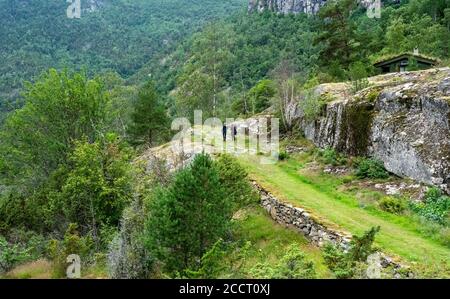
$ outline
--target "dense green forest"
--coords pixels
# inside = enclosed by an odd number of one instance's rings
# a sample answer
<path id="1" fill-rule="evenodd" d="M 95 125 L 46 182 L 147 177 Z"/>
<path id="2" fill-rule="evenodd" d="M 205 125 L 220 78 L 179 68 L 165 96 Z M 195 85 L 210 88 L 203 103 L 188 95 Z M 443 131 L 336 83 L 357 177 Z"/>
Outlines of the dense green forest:
<path id="1" fill-rule="evenodd" d="M 18 99 L 24 81 L 35 80 L 39 74 L 51 67 L 59 69 L 65 68 L 79 70 L 85 67 L 89 75 L 97 74 L 110 70 L 116 72 L 123 78 L 128 78 L 138 70 L 151 58 L 157 54 L 168 52 L 187 36 L 212 20 L 231 14 L 235 11 L 243 8 L 244 0 L 213 1 L 209 0 L 180 1 L 172 0 L 107 0 L 97 1 L 96 11 L 89 11 L 89 1 L 81 1 L 83 9 L 81 19 L 69 19 L 65 13 L 69 5 L 66 1 L 52 0 L 47 1 L 31 0 L 0 0 L 0 7 L 0 101 L 0 113 L 14 108 L 14 100 Z"/>
<path id="2" fill-rule="evenodd" d="M 309 245 L 306 239 L 269 221 L 257 203 L 258 199 L 249 179 L 249 172 L 261 176 L 273 173 L 271 179 L 307 185 L 314 192 L 336 192 L 337 201 L 347 203 L 350 195 L 336 188 L 345 181 L 388 180 L 390 176 L 378 159 L 348 158 L 330 149 L 321 150 L 302 144 L 308 151 L 296 161 L 283 152 L 285 163 L 261 169 L 225 154 L 214 158 L 206 154 L 197 155 L 189 166 L 172 172 L 160 158 L 142 163 L 138 158 L 150 147 L 161 145 L 171 139 L 170 122 L 176 116 L 192 117 L 195 109 L 202 108 L 205 116 L 232 117 L 253 115 L 272 107 L 282 120 L 284 136 L 294 135 L 292 124 L 281 115 L 286 98 L 306 97 L 305 116 L 314 119 L 322 107 L 319 100 L 310 95 L 310 89 L 321 83 L 350 81 L 356 91 L 365 87 L 368 76 L 378 74 L 371 65 L 382 57 L 419 49 L 422 54 L 439 59 L 439 66 L 450 66 L 450 0 L 413 0 L 385 4 L 380 19 L 370 19 L 355 0 L 330 1 L 317 15 L 282 15 L 269 12 L 248 14 L 243 0 L 210 1 L 202 0 L 103 1 L 96 11 L 87 12 L 78 20 L 67 19 L 65 1 L 24 1 L 0 0 L 0 111 L 11 111 L 2 122 L 0 131 L 0 276 L 20 265 L 45 260 L 51 277 L 65 277 L 66 256 L 75 253 L 81 255 L 85 277 L 147 278 L 361 278 L 367 257 L 376 250 L 372 246 L 380 229 L 376 227 L 358 233 L 346 251 L 330 245 L 322 251 Z M 448 248 L 450 198 L 434 187 L 429 189 L 422 204 L 406 204 L 404 198 L 384 197 L 381 207 L 369 207 L 370 216 L 406 226 L 440 254 Z M 349 166 L 356 172 L 349 177 L 316 176 L 302 177 L 297 170 L 312 160 L 319 165 Z M 419 269 L 421 276 L 450 275 L 447 262 L 434 269 Z M 321 198 L 335 198 L 326 193 Z M 27 272 L 25 278 L 35 274 Z"/>
<path id="3" fill-rule="evenodd" d="M 212 107 L 211 99 L 216 98 L 223 115 L 250 112 L 242 108 L 243 95 L 261 80 L 266 79 L 279 80 L 287 72 L 294 74 L 300 86 L 309 80 L 321 82 L 336 82 L 351 79 L 352 75 L 350 70 L 362 65 L 363 75 L 372 75 L 376 73 L 372 66 L 375 61 L 383 57 L 419 49 L 420 53 L 441 59 L 442 65 L 449 64 L 450 40 L 450 13 L 448 1 L 428 1 L 412 0 L 403 5 L 394 4 L 384 6 L 380 19 L 368 18 L 364 9 L 356 5 L 356 1 L 345 0 L 325 6 L 317 16 L 297 15 L 279 15 L 271 13 L 257 14 L 238 14 L 218 23 L 208 26 L 201 32 L 196 34 L 171 54 L 165 56 L 151 66 L 159 89 L 165 94 L 173 90 L 171 101 L 176 114 L 184 115 L 199 107 Z"/>

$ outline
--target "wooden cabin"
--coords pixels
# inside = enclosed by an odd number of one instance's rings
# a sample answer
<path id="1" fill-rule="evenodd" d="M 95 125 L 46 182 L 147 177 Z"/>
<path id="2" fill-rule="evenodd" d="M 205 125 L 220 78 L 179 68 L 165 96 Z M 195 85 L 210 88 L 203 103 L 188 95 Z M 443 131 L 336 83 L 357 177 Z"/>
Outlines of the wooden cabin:
<path id="1" fill-rule="evenodd" d="M 418 50 L 413 53 L 407 53 L 401 54 L 384 59 L 377 62 L 373 65 L 382 73 L 403 72 L 410 70 L 419 70 L 431 68 L 436 66 L 439 62 L 439 60 L 435 58 L 427 57 L 423 55 L 418 54 Z"/>

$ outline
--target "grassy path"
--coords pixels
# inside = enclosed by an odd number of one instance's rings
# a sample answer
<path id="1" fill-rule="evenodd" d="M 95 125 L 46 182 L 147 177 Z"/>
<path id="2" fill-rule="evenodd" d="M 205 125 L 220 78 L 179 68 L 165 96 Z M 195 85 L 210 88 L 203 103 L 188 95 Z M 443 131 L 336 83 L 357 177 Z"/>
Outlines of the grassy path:
<path id="1" fill-rule="evenodd" d="M 254 157 L 241 157 L 240 161 L 246 167 L 253 178 L 279 198 L 306 209 L 325 221 L 337 225 L 344 230 L 354 234 L 360 234 L 374 226 L 381 226 L 381 231 L 376 239 L 376 245 L 382 248 L 387 253 L 399 256 L 406 261 L 419 263 L 428 266 L 437 267 L 444 265 L 449 266 L 450 258 L 450 250 L 444 246 L 434 241 L 421 236 L 410 224 L 401 217 L 396 217 L 386 213 L 367 210 L 360 208 L 356 200 L 347 196 L 342 196 L 338 191 L 334 194 L 318 188 L 312 184 L 308 183 L 308 179 L 301 175 L 294 167 L 281 163 L 273 165 L 263 165 L 257 162 Z"/>

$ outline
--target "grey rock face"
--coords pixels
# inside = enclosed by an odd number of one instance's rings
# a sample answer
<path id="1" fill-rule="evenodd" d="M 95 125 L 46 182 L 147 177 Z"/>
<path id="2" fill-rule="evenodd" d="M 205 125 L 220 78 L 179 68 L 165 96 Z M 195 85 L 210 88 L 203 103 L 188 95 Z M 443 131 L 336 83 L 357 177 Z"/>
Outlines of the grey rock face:
<path id="1" fill-rule="evenodd" d="M 450 109 L 448 101 L 422 93 L 416 93 L 410 98 L 403 97 L 402 92 L 389 91 L 382 93 L 376 104 L 377 113 L 373 121 L 371 140 L 372 145 L 371 154 L 384 162 L 386 169 L 400 176 L 409 177 L 422 182 L 438 186 L 449 192 L 450 188 L 449 176 L 450 172 L 450 132 L 449 123 Z"/>
<path id="2" fill-rule="evenodd" d="M 371 78 L 372 86 L 354 96 L 348 93 L 334 95 L 335 100 L 327 104 L 325 112 L 313 122 L 303 121 L 301 110 L 298 114 L 299 124 L 306 137 L 322 148 L 330 147 L 342 152 L 352 155 L 366 155 L 375 157 L 383 161 L 387 170 L 401 177 L 408 177 L 420 182 L 437 186 L 450 193 L 450 68 L 427 71 L 385 75 Z"/>
<path id="3" fill-rule="evenodd" d="M 288 13 L 296 14 L 301 13 L 312 14 L 316 14 L 320 9 L 323 6 L 330 0 L 249 0 L 248 11 L 251 12 L 262 12 L 266 10 L 276 12 L 282 14 L 290 14 Z M 368 7 L 372 4 L 372 0 L 358 0 L 359 4 L 364 7 Z"/>
<path id="4" fill-rule="evenodd" d="M 267 10 L 284 14 L 294 13 L 295 14 L 300 13 L 304 13 L 313 14 L 317 13 L 322 6 L 328 1 L 326 0 L 249 0 L 249 12 L 261 12 Z"/>

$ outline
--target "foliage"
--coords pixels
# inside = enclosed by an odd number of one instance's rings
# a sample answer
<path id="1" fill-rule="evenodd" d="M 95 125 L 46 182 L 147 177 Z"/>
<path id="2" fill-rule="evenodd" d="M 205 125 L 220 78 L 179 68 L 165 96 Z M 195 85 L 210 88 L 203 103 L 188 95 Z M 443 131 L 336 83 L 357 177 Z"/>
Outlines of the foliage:
<path id="1" fill-rule="evenodd" d="M 365 232 L 362 236 L 353 236 L 348 253 L 352 261 L 361 262 L 365 262 L 368 256 L 376 251 L 372 248 L 375 238 L 376 234 L 380 231 L 380 226 L 376 227 L 373 227 L 369 230 Z"/>
<path id="2" fill-rule="evenodd" d="M 325 262 L 330 270 L 334 273 L 335 277 L 339 279 L 345 279 L 353 277 L 353 266 L 351 261 L 346 253 L 340 248 L 328 242 L 323 249 L 323 255 Z"/>
<path id="3" fill-rule="evenodd" d="M 369 86 L 369 83 L 367 79 L 368 75 L 368 73 L 365 66 L 362 62 L 358 61 L 350 65 L 349 70 L 349 76 L 352 83 L 352 92 L 355 93 Z"/>
<path id="4" fill-rule="evenodd" d="M 279 154 L 279 157 L 278 157 L 280 161 L 284 161 L 289 159 L 290 155 L 285 151 L 281 151 Z"/>
<path id="5" fill-rule="evenodd" d="M 145 226 L 145 210 L 139 200 L 135 200 L 131 206 L 124 210 L 119 233 L 114 238 L 110 244 L 108 255 L 108 266 L 109 276 L 113 279 L 137 279 L 150 278 L 153 272 L 154 260 L 144 245 L 143 233 Z"/>
<path id="6" fill-rule="evenodd" d="M 227 264 L 223 262 L 227 252 L 223 240 L 219 239 L 202 257 L 200 262 L 200 266 L 198 270 L 186 270 L 186 276 L 190 278 L 199 279 L 197 278 L 206 279 L 217 279 L 227 268 Z"/>
<path id="7" fill-rule="evenodd" d="M 232 213 L 232 204 L 220 181 L 220 175 L 214 163 L 208 155 L 201 154 L 196 156 L 191 165 L 179 171 L 176 175 L 172 184 L 167 188 L 157 190 L 149 208 L 150 213 L 146 230 L 147 248 L 156 254 L 158 258 L 163 262 L 168 273 L 172 274 L 181 273 L 187 269 L 194 269 L 198 267 L 199 260 L 216 241 L 228 232 Z"/>
<path id="8" fill-rule="evenodd" d="M 361 179 L 367 178 L 376 179 L 384 179 L 389 177 L 389 173 L 385 170 L 383 162 L 379 160 L 373 158 L 365 159 L 367 158 L 363 158 L 355 161 L 356 172 L 356 176 Z"/>
<path id="9" fill-rule="evenodd" d="M 29 259 L 30 257 L 27 251 L 17 245 L 9 244 L 6 239 L 2 236 L 0 236 L 0 275 L 12 269 L 13 267 L 22 262 Z"/>
<path id="10" fill-rule="evenodd" d="M 134 106 L 134 110 L 131 116 L 132 123 L 128 130 L 130 137 L 131 143 L 136 144 L 144 144 L 149 146 L 159 144 L 157 143 L 165 140 L 168 132 L 169 120 L 166 111 L 157 94 L 154 86 L 152 82 L 149 82 L 139 91 L 138 98 Z"/>
<path id="11" fill-rule="evenodd" d="M 347 159 L 342 154 L 338 153 L 335 149 L 331 148 L 327 148 L 323 150 L 319 150 L 318 155 L 320 160 L 324 163 L 328 165 L 338 166 L 340 165 L 344 165 L 347 163 Z"/>
<path id="12" fill-rule="evenodd" d="M 329 65 L 334 61 L 345 68 L 351 63 L 353 52 L 357 51 L 359 46 L 355 41 L 355 21 L 350 18 L 357 5 L 356 0 L 343 0 L 341 1 L 330 1 L 320 10 L 318 16 L 320 20 L 320 34 L 316 40 L 316 43 L 323 43 L 326 45 L 322 50 L 320 54 L 320 60 L 323 65 Z"/>
<path id="13" fill-rule="evenodd" d="M 0 32 L 2 58 L 0 62 L 0 111 L 11 111 L 14 107 L 23 80 L 33 80 L 37 75 L 51 67 L 59 69 L 67 67 L 75 70 L 85 65 L 89 70 L 89 75 L 98 74 L 112 69 L 126 79 L 133 76 L 134 82 L 144 82 L 148 80 L 148 75 L 153 73 L 153 66 L 146 64 L 152 59 L 159 62 L 185 38 L 208 23 L 242 8 L 243 0 L 228 0 L 224 1 L 206 0 L 183 1 L 177 0 L 145 0 L 81 1 L 82 10 L 80 19 L 67 19 L 66 11 L 69 4 L 58 0 L 42 1 L 34 0 L 28 1 L 2 0 L 0 4 L 0 27 L 4 30 Z M 95 10 L 90 10 L 92 1 L 98 6 Z"/>
<path id="14" fill-rule="evenodd" d="M 303 252 L 299 249 L 299 245 L 293 242 L 287 249 L 284 255 L 276 265 L 272 267 L 267 263 L 257 263 L 249 272 L 249 276 L 256 279 L 310 279 L 315 278 L 316 275 L 313 263 L 311 261 L 307 261 Z"/>
<path id="15" fill-rule="evenodd" d="M 9 116 L 0 132 L 0 151 L 7 154 L 0 156 L 0 179 L 8 185 L 16 186 L 20 193 L 29 193 L 33 189 L 42 185 L 52 172 L 67 161 L 67 155 L 73 148 L 73 141 L 85 137 L 91 142 L 97 138 L 102 130 L 103 123 L 105 116 L 105 107 L 108 100 L 98 80 L 89 80 L 84 73 L 77 73 L 71 74 L 67 71 L 59 72 L 51 70 L 46 73 L 34 84 L 28 84 L 24 92 L 25 106 Z"/>
<path id="16" fill-rule="evenodd" d="M 219 176 L 220 185 L 224 188 L 227 195 L 227 200 L 231 203 L 233 211 L 237 211 L 241 208 L 258 201 L 258 196 L 253 189 L 251 184 L 249 183 L 247 171 L 242 167 L 234 157 L 226 154 L 221 154 L 215 162 Z"/>
<path id="17" fill-rule="evenodd" d="M 66 276 L 67 262 L 66 260 L 69 255 L 75 254 L 79 256 L 83 265 L 86 265 L 88 262 L 88 258 L 94 246 L 92 238 L 90 236 L 82 237 L 79 232 L 77 224 L 71 223 L 68 227 L 64 235 L 63 240 L 51 239 L 48 245 L 48 254 L 52 261 L 53 276 L 58 278 L 62 278 Z"/>
<path id="18" fill-rule="evenodd" d="M 406 208 L 406 204 L 405 201 L 400 198 L 389 196 L 387 196 L 382 198 L 379 202 L 379 206 L 381 209 L 390 213 L 397 214 L 402 214 Z"/>
<path id="19" fill-rule="evenodd" d="M 410 205 L 412 210 L 418 214 L 429 220 L 434 221 L 443 225 L 448 224 L 449 220 L 450 201 L 450 197 L 443 195 L 441 190 L 437 188 L 430 188 L 426 194 L 424 203 L 416 203 L 412 202 Z"/>
<path id="20" fill-rule="evenodd" d="M 320 115 L 323 103 L 322 99 L 317 95 L 315 91 L 315 87 L 319 84 L 317 77 L 314 77 L 306 82 L 303 87 L 303 96 L 299 104 L 300 107 L 303 113 L 304 117 L 307 121 L 312 121 L 316 120 L 319 115 Z"/>
<path id="21" fill-rule="evenodd" d="M 239 114 L 248 115 L 248 114 L 253 115 L 262 112 L 270 107 L 272 100 L 276 93 L 275 85 L 273 81 L 268 79 L 264 79 L 259 82 L 247 92 L 247 94 L 240 100 L 236 101 L 233 105 L 234 110 Z"/>
<path id="22" fill-rule="evenodd" d="M 323 250 L 323 255 L 325 262 L 329 268 L 335 275 L 339 279 L 345 279 L 352 278 L 355 274 L 355 269 L 358 269 L 357 265 L 362 262 L 366 262 L 369 255 L 370 255 L 376 251 L 372 247 L 376 235 L 379 231 L 381 227 L 373 227 L 361 236 L 354 236 L 350 244 L 350 248 L 347 252 L 342 248 L 330 243 L 326 244 Z"/>
<path id="23" fill-rule="evenodd" d="M 60 204 L 63 213 L 68 221 L 79 223 L 83 231 L 92 231 L 97 242 L 100 227 L 104 225 L 118 225 L 124 207 L 130 202 L 132 190 L 132 176 L 130 165 L 131 151 L 112 133 L 100 142 L 89 143 L 85 140 L 75 142 L 75 148 L 69 159 L 70 163 L 66 179 L 61 188 L 61 193 L 56 198 L 54 204 L 57 208 Z"/>

